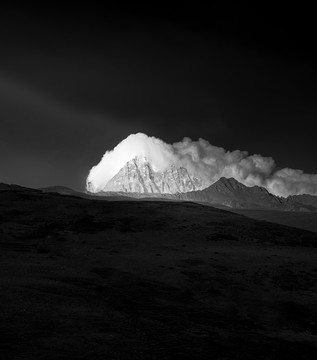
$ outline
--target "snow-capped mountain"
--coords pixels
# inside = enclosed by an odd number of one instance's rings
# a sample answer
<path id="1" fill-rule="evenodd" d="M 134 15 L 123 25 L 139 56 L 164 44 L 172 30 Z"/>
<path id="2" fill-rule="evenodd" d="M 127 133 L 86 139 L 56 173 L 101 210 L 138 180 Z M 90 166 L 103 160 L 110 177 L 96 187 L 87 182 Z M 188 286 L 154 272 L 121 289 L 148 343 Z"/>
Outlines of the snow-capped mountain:
<path id="1" fill-rule="evenodd" d="M 170 166 L 164 171 L 155 171 L 147 158 L 143 156 L 138 156 L 127 162 L 123 168 L 107 183 L 103 190 L 105 192 L 118 192 L 141 193 L 155 193 L 170 194 L 181 193 L 203 189 L 203 181 L 189 173 L 187 169 L 183 167 Z"/>
<path id="2" fill-rule="evenodd" d="M 112 194 L 132 196 L 137 198 L 147 196 L 158 197 L 168 199 L 191 201 L 218 205 L 222 205 L 233 208 L 258 209 L 265 209 L 289 211 L 316 211 L 317 207 L 317 197 L 308 195 L 294 196 L 286 198 L 281 198 L 270 193 L 263 187 L 256 186 L 250 187 L 244 185 L 233 178 L 221 178 L 211 185 L 207 187 L 205 182 L 189 173 L 187 169 L 183 167 L 170 166 L 164 171 L 156 171 L 146 157 L 142 156 L 138 156 L 127 162 L 115 176 L 114 175 L 101 191 L 95 194 L 101 196 L 105 195 L 108 196 Z"/>

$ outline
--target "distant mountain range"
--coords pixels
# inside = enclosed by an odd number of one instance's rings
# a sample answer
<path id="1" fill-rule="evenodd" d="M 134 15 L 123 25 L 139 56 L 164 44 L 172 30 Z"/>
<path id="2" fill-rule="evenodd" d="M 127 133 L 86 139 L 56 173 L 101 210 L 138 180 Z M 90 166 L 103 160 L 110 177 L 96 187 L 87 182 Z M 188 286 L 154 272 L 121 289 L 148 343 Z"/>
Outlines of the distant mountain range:
<path id="1" fill-rule="evenodd" d="M 222 178 L 205 189 L 203 180 L 196 177 L 189 173 L 187 169 L 183 167 L 172 166 L 168 168 L 163 172 L 155 171 L 149 161 L 144 157 L 137 157 L 127 162 L 124 167 L 106 184 L 103 190 L 93 195 L 99 196 L 122 195 L 137 198 L 160 198 L 191 201 L 216 205 L 220 205 L 232 208 L 243 209 L 263 209 L 293 211 L 317 211 L 317 196 L 307 195 L 302 195 L 290 196 L 287 198 L 278 197 L 270 193 L 263 187 L 256 186 L 250 187 L 244 185 L 233 178 Z"/>
<path id="2" fill-rule="evenodd" d="M 189 192 L 182 194 L 177 194 L 177 197 L 182 200 L 187 200 L 206 203 L 223 205 L 231 208 L 260 209 L 280 210 L 291 211 L 317 211 L 317 197 L 309 195 L 301 195 L 284 198 L 276 196 L 268 192 L 265 188 L 257 186 L 249 187 L 242 184 L 233 178 L 228 179 L 223 177 L 210 186 L 200 191 Z"/>
<path id="3" fill-rule="evenodd" d="M 155 171 L 147 159 L 143 157 L 138 157 L 131 160 L 106 184 L 103 191 L 96 193 L 75 191 L 69 188 L 61 186 L 53 186 L 36 190 L 28 189 L 32 191 L 52 192 L 64 195 L 69 195 L 91 199 L 101 199 L 105 197 L 110 200 L 126 200 L 130 198 L 142 199 L 146 198 L 153 199 L 161 199 L 179 201 L 189 201 L 209 204 L 215 206 L 223 206 L 227 208 L 236 209 L 273 210 L 299 212 L 317 212 L 317 196 L 307 195 L 297 195 L 284 198 L 276 196 L 268 192 L 265 188 L 257 186 L 249 187 L 242 184 L 233 178 L 225 178 L 223 177 L 208 187 L 203 188 L 203 181 L 189 173 L 186 168 L 172 166 L 168 168 L 163 172 Z M 0 184 L 0 191 L 20 191 L 25 188 L 15 185 Z"/>
<path id="4" fill-rule="evenodd" d="M 283 198 L 277 197 L 269 193 L 266 189 L 259 187 L 249 187 L 245 186 L 234 179 L 221 178 L 209 187 L 199 191 L 192 191 L 184 193 L 171 194 L 149 193 L 111 192 L 102 192 L 95 194 L 76 191 L 66 187 L 60 186 L 52 186 L 40 189 L 30 189 L 16 185 L 0 184 L 0 194 L 2 200 L 7 198 L 26 199 L 40 200 L 53 197 L 54 201 L 65 201 L 59 197 L 69 196 L 91 200 L 128 202 L 141 200 L 148 201 L 171 201 L 175 202 L 189 201 L 227 210 L 258 220 L 262 220 L 307 230 L 317 232 L 317 196 L 305 195 L 291 196 L 287 198 Z"/>

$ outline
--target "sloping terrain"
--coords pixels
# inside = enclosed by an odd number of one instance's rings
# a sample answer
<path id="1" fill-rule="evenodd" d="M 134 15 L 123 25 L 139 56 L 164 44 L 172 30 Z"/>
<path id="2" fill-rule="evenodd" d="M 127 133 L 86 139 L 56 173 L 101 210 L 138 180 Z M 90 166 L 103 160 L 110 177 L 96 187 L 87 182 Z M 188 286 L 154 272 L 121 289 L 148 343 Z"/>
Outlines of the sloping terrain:
<path id="1" fill-rule="evenodd" d="M 281 201 L 286 203 L 286 208 L 282 206 L 279 210 L 270 209 L 269 205 L 266 207 L 257 206 L 254 208 L 250 203 L 241 203 L 244 205 L 236 208 L 231 206 L 222 205 L 220 199 L 220 204 L 212 201 L 200 201 L 193 197 L 191 201 L 205 205 L 211 205 L 218 208 L 244 215 L 253 219 L 269 221 L 270 222 L 302 229 L 310 231 L 317 232 L 317 217 L 316 196 L 306 195 L 300 195 L 298 196 L 293 196 Z M 89 199 L 120 201 L 126 201 L 130 199 L 135 199 L 167 201 L 184 201 L 180 199 L 184 195 L 174 194 L 153 194 L 135 193 L 131 194 L 122 192 L 107 192 L 105 197 L 102 192 L 94 195 L 77 192 L 67 188 L 57 186 L 40 189 L 45 192 L 55 192 L 61 194 L 65 194 L 83 197 Z M 223 198 L 222 203 L 228 203 L 228 198 Z M 187 200 L 190 200 L 190 195 Z M 303 204 L 301 202 L 303 198 Z"/>
<path id="2" fill-rule="evenodd" d="M 80 196 L 80 197 L 84 195 L 83 193 L 79 192 L 76 191 L 70 188 L 63 186 L 51 186 L 47 187 L 38 189 L 44 192 L 53 192 L 58 193 L 62 195 L 67 195 Z"/>
<path id="3" fill-rule="evenodd" d="M 266 210 L 246 209 L 230 209 L 230 211 L 255 219 L 259 220 L 263 220 L 283 225 L 290 226 L 310 231 L 317 232 L 317 212 L 305 212 L 283 211 Z"/>
<path id="4" fill-rule="evenodd" d="M 16 187 L 1 187 L 0 194 L 0 307 L 0 337 L 1 359 L 251 359 L 314 359 L 317 355 L 317 315 L 316 302 L 317 280 L 317 234 L 280 225 L 255 220 L 223 210 L 186 202 L 156 201 L 97 201 Z"/>

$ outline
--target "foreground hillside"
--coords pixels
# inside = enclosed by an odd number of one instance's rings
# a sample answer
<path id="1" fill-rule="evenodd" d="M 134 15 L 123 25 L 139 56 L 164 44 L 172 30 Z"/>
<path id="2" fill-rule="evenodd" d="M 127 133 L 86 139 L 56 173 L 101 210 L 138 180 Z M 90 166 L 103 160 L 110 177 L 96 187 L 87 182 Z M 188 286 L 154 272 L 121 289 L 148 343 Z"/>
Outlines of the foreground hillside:
<path id="1" fill-rule="evenodd" d="M 302 230 L 256 220 L 208 206 L 185 202 L 153 201 L 105 201 L 91 200 L 14 187 L 1 186 L 0 191 L 0 307 L 0 337 L 1 359 L 253 359 L 314 359 L 317 355 L 317 311 L 316 307 L 317 273 L 317 234 Z"/>
<path id="2" fill-rule="evenodd" d="M 305 212 L 283 211 L 266 210 L 246 209 L 228 209 L 230 211 L 250 217 L 259 220 L 263 220 L 275 223 L 299 228 L 315 232 L 317 233 L 317 212 Z"/>

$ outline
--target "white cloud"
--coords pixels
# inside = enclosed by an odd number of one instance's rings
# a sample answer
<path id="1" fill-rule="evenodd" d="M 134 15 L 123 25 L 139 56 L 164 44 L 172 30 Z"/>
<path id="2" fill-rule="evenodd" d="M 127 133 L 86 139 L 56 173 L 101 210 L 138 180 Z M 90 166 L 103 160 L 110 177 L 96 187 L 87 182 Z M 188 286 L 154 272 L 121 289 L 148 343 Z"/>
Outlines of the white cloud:
<path id="1" fill-rule="evenodd" d="M 257 155 L 250 155 L 245 151 L 236 150 L 231 152 L 219 147 L 214 146 L 204 139 L 193 141 L 189 138 L 184 138 L 180 143 L 168 144 L 157 138 L 148 136 L 142 133 L 130 135 L 120 143 L 112 150 L 106 152 L 100 162 L 90 170 L 87 180 L 87 189 L 92 192 L 101 191 L 109 180 L 130 160 L 136 156 L 141 155 L 146 156 L 156 170 L 164 170 L 172 164 L 185 167 L 194 175 L 200 178 L 205 182 L 205 186 L 209 186 L 221 177 L 232 177 L 248 186 L 263 186 L 275 195 L 284 196 L 307 193 L 317 195 L 317 175 L 307 174 L 300 170 L 284 169 L 276 171 L 273 158 Z"/>

